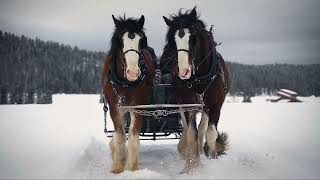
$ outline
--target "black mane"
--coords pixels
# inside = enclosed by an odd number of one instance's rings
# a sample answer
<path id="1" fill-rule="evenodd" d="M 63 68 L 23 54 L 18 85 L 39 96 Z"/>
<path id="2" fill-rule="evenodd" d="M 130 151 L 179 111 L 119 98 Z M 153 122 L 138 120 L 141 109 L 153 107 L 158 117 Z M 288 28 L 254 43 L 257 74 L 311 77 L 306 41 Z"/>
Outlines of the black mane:
<path id="1" fill-rule="evenodd" d="M 124 14 L 124 17 L 118 17 L 120 24 L 119 26 L 115 26 L 115 29 L 112 37 L 110 41 L 111 47 L 109 52 L 108 55 L 113 57 L 116 58 L 118 50 L 123 47 L 122 42 L 122 35 L 126 32 L 133 32 L 139 34 L 140 34 L 143 36 L 140 42 L 140 45 L 141 49 L 145 48 L 148 46 L 147 42 L 147 38 L 144 31 L 144 28 L 139 26 L 138 24 L 138 20 L 140 19 L 132 18 L 126 18 Z"/>
<path id="2" fill-rule="evenodd" d="M 175 32 L 181 28 L 188 28 L 191 32 L 192 37 L 193 41 L 190 45 L 191 48 L 197 49 L 197 51 L 194 55 L 196 56 L 196 61 L 200 61 L 206 56 L 207 56 L 212 47 L 215 54 L 216 52 L 216 43 L 212 34 L 211 29 L 209 32 L 206 28 L 206 26 L 202 20 L 200 20 L 195 8 L 191 9 L 193 10 L 188 10 L 183 13 L 181 8 L 177 14 L 170 15 L 170 20 L 164 18 L 168 26 L 168 29 L 166 37 L 167 42 L 163 49 L 163 53 L 161 57 L 161 66 L 166 73 L 170 72 L 174 65 L 175 61 L 173 61 L 177 56 L 177 49 L 175 41 Z M 210 48 L 204 48 L 208 43 Z M 198 63 L 200 62 L 195 62 Z"/>
<path id="3" fill-rule="evenodd" d="M 169 26 L 168 31 L 166 37 L 167 45 L 171 48 L 176 49 L 176 46 L 174 38 L 175 33 L 178 29 L 183 28 L 187 28 L 191 30 L 198 31 L 205 29 L 205 25 L 206 26 L 203 21 L 199 19 L 199 15 L 193 16 L 192 15 L 192 11 L 196 11 L 196 7 L 191 10 L 187 10 L 184 12 L 183 13 L 181 8 L 178 13 L 179 14 L 172 14 L 170 15 L 170 19 L 172 24 Z"/>

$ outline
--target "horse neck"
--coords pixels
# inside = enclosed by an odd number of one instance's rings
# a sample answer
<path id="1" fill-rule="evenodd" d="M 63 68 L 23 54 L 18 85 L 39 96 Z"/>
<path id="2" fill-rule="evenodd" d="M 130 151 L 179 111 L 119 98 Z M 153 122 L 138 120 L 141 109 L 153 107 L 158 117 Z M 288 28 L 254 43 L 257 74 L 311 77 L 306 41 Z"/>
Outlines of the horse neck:
<path id="1" fill-rule="evenodd" d="M 114 56 L 113 63 L 116 63 L 114 64 L 115 70 L 115 72 L 114 72 L 119 79 L 123 79 L 125 78 L 124 75 L 125 70 L 124 72 L 123 56 L 121 50 L 118 50 L 116 55 Z"/>
<path id="2" fill-rule="evenodd" d="M 207 33 L 203 33 L 201 39 L 200 46 L 196 49 L 195 50 L 195 58 L 196 56 L 195 66 L 199 68 L 196 70 L 196 74 L 198 75 L 202 75 L 206 74 L 209 70 L 211 65 L 212 57 L 212 51 L 211 53 L 212 48 L 213 48 L 210 40 L 207 40 L 210 38 L 208 34 L 207 36 Z M 203 59 L 206 58 L 205 60 Z"/>

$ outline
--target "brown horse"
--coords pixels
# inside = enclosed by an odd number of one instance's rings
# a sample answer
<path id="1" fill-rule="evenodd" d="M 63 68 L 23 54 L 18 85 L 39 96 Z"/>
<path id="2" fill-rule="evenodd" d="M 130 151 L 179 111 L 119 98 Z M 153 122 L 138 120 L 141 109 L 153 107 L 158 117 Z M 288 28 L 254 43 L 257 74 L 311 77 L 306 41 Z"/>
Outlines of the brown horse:
<path id="1" fill-rule="evenodd" d="M 179 11 L 178 15 L 173 15 L 169 18 L 163 17 L 168 26 L 168 30 L 166 38 L 167 42 L 161 60 L 161 67 L 172 72 L 174 79 L 174 84 L 176 87 L 176 96 L 178 104 L 192 103 L 199 102 L 204 104 L 200 123 L 198 127 L 195 120 L 196 112 L 189 112 L 181 113 L 181 117 L 183 124 L 183 132 L 178 145 L 178 150 L 182 158 L 186 160 L 186 166 L 182 173 L 191 173 L 193 166 L 199 163 L 199 157 L 203 152 L 209 158 L 215 158 L 226 150 L 227 146 L 227 136 L 223 133 L 218 133 L 217 128 L 219 120 L 221 108 L 224 102 L 225 97 L 229 89 L 230 83 L 228 72 L 224 61 L 222 57 L 216 50 L 216 44 L 213 38 L 211 31 L 207 31 L 203 22 L 199 18 L 195 8 L 184 13 Z"/>
<path id="2" fill-rule="evenodd" d="M 120 111 L 120 106 L 125 105 L 132 105 L 149 104 L 148 99 L 149 89 L 154 75 L 155 67 L 147 43 L 147 39 L 143 29 L 144 21 L 144 16 L 142 15 L 140 19 L 126 18 L 121 18 L 117 19 L 112 15 L 115 26 L 115 30 L 111 42 L 111 48 L 105 61 L 102 77 L 102 91 L 105 102 L 109 104 L 110 113 L 114 126 L 114 130 L 113 137 L 109 144 L 112 153 L 112 173 L 121 173 L 126 169 L 133 171 L 138 169 L 139 159 L 139 134 L 142 126 L 143 120 L 142 116 L 134 112 L 130 112 L 130 125 L 127 149 L 126 148 L 126 144 L 125 122 L 124 115 L 126 112 Z"/>

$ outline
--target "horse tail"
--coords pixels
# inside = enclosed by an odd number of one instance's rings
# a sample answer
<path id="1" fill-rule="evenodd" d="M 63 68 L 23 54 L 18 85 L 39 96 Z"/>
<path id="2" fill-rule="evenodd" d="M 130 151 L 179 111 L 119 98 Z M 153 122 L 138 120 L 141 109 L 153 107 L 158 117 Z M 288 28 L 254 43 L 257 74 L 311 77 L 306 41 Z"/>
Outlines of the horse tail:
<path id="1" fill-rule="evenodd" d="M 228 134 L 225 132 L 218 132 L 218 136 L 216 140 L 216 152 L 218 156 L 222 155 L 226 155 L 227 154 L 226 151 L 230 149 L 230 143 Z"/>

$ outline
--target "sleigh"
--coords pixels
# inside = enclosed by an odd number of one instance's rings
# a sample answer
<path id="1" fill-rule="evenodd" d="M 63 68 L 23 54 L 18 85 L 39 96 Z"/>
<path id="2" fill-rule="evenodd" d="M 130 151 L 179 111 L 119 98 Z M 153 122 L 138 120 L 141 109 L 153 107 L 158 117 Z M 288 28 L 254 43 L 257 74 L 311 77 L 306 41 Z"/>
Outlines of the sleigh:
<path id="1" fill-rule="evenodd" d="M 294 91 L 286 89 L 281 89 L 277 91 L 276 94 L 279 97 L 276 99 L 267 99 L 267 101 L 274 102 L 278 102 L 282 100 L 288 100 L 288 102 L 302 102 L 301 100 L 297 99 L 298 93 Z"/>
<path id="2" fill-rule="evenodd" d="M 172 78 L 170 74 L 161 74 L 160 70 L 156 70 L 157 74 L 152 87 L 152 92 L 149 98 L 151 103 L 148 105 L 122 106 L 118 108 L 126 112 L 125 117 L 126 124 L 125 127 L 125 132 L 128 133 L 130 124 L 130 116 L 129 112 L 132 111 L 141 114 L 143 117 L 143 124 L 140 133 L 140 140 L 152 140 L 175 139 L 179 139 L 182 133 L 182 126 L 180 114 L 181 111 L 185 112 L 188 111 L 201 111 L 203 106 L 202 104 L 177 104 L 175 97 L 175 91 L 174 87 L 172 83 Z M 112 137 L 114 130 L 109 130 L 105 127 L 105 132 L 108 137 Z"/>

